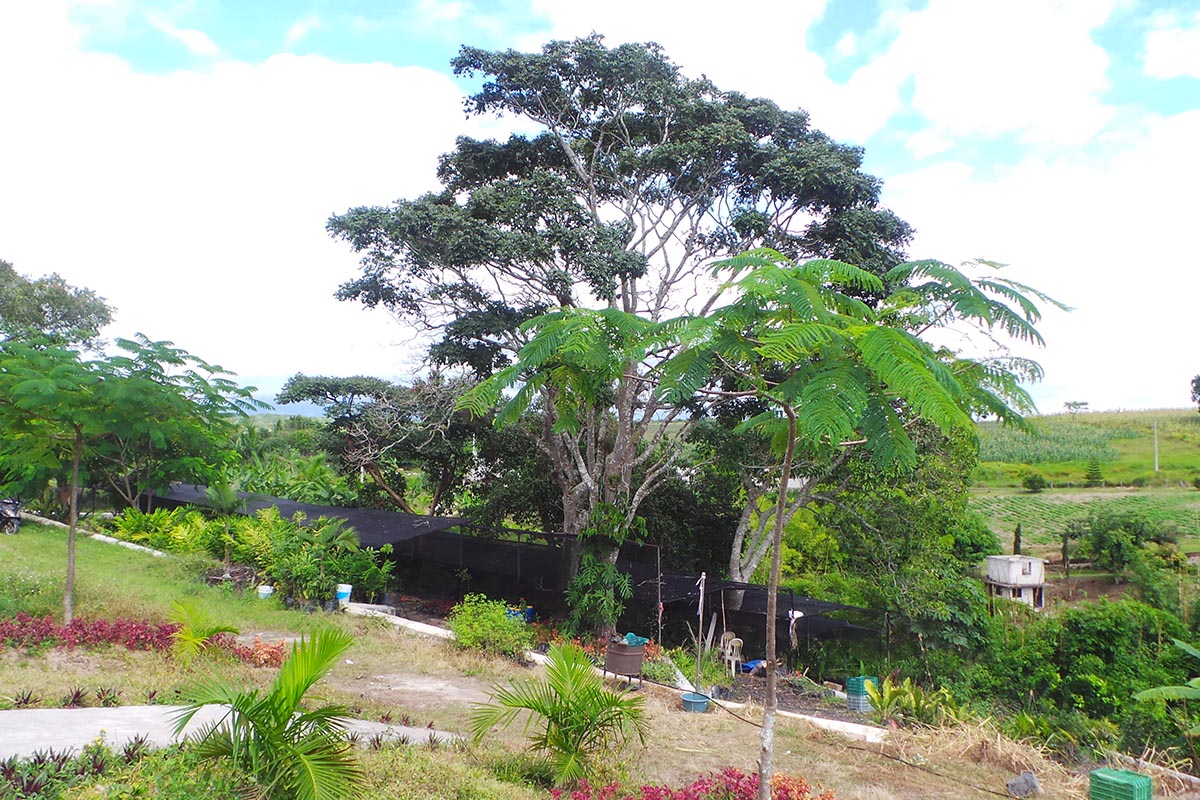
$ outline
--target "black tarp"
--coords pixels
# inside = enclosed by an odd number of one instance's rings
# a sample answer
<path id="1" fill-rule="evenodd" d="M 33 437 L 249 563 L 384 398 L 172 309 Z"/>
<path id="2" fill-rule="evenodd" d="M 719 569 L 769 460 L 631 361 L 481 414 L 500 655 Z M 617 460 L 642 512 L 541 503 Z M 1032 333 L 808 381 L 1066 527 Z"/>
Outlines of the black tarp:
<path id="1" fill-rule="evenodd" d="M 310 521 L 320 517 L 342 519 L 357 531 L 361 546 L 375 548 L 388 544 L 396 544 L 468 523 L 465 517 L 434 517 L 406 514 L 378 509 L 353 509 L 310 504 L 238 491 L 239 504 L 237 513 L 252 515 L 265 508 L 277 507 L 282 517 L 289 518 L 300 512 Z M 171 508 L 187 505 L 210 507 L 204 486 L 173 483 L 168 493 L 150 498 L 149 508 Z"/>

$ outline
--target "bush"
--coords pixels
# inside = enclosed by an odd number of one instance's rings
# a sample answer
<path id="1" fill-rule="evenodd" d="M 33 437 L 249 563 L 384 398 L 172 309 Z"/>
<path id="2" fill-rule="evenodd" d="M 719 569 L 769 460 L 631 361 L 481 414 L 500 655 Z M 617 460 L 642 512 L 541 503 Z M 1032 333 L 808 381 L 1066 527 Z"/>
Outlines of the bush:
<path id="1" fill-rule="evenodd" d="M 84 800 L 151 797 L 161 800 L 193 800 L 198 797 L 234 797 L 249 796 L 248 780 L 231 764 L 201 761 L 192 749 L 176 746 L 138 755 L 127 746 L 122 750 L 117 764 L 104 775 L 85 778 L 84 785 L 71 795 Z"/>
<path id="2" fill-rule="evenodd" d="M 550 648 L 545 680 L 516 681 L 506 687 L 494 687 L 490 703 L 474 707 L 470 719 L 470 728 L 474 742 L 478 743 L 496 726 L 507 727 L 523 714 L 528 716 L 525 727 L 531 748 L 543 754 L 552 766 L 555 784 L 574 784 L 599 776 L 610 776 L 622 748 L 634 735 L 643 745 L 649 726 L 645 714 L 643 697 L 607 689 L 586 654 L 575 644 Z"/>
<path id="3" fill-rule="evenodd" d="M 460 647 L 479 650 L 492 655 L 502 655 L 521 660 L 525 651 L 531 647 L 533 642 L 532 632 L 522 618 L 509 617 L 505 602 L 498 600 L 490 600 L 482 594 L 467 594 L 460 603 L 451 609 L 447 622 Z"/>
<path id="4" fill-rule="evenodd" d="M 1039 493 L 1045 490 L 1049 485 L 1047 479 L 1039 473 L 1029 473 L 1022 479 L 1022 486 L 1028 491 L 1032 493 Z"/>

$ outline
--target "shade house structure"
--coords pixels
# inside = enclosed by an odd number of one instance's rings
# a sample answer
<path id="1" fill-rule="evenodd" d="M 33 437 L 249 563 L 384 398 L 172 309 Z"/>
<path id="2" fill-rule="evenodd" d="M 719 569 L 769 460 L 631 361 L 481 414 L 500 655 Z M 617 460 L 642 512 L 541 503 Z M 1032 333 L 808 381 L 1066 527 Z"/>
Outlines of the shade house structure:
<path id="1" fill-rule="evenodd" d="M 285 519 L 301 513 L 310 521 L 321 517 L 343 520 L 358 532 L 360 546 L 376 549 L 386 544 L 396 545 L 420 537 L 466 524 L 470 521 L 461 517 L 434 517 L 406 514 L 376 509 L 344 508 L 303 503 L 253 493 L 237 492 L 239 503 L 235 513 L 251 516 L 263 509 L 275 507 Z M 204 485 L 172 484 L 167 493 L 148 497 L 146 510 L 151 511 L 158 508 L 170 509 L 188 505 L 203 507 L 211 507 Z"/>
<path id="2" fill-rule="evenodd" d="M 573 538 L 563 533 L 480 528 L 464 517 L 432 517 L 375 509 L 345 508 L 304 503 L 252 493 L 238 492 L 237 514 L 250 515 L 274 506 L 286 518 L 301 512 L 309 522 L 322 517 L 342 520 L 357 531 L 361 547 L 377 549 L 385 545 L 393 546 L 392 558 L 409 566 L 417 573 L 424 570 L 444 575 L 465 570 L 490 586 L 488 594 L 525 598 L 547 609 L 564 608 L 565 600 L 559 580 L 566 540 Z M 627 610 L 647 634 L 661 640 L 664 627 L 677 639 L 687 637 L 686 620 L 695 623 L 698 600 L 696 575 L 662 571 L 657 546 L 636 544 L 623 548 L 616 566 L 630 576 L 634 592 Z M 750 645 L 756 640 L 761 648 L 767 608 L 767 586 L 709 578 L 705 588 L 705 635 L 719 639 L 724 630 L 734 630 Z M 803 597 L 783 588 L 778 595 L 777 615 L 779 644 L 783 650 L 794 650 L 802 644 L 828 635 L 872 633 L 876 631 L 828 614 L 835 612 L 875 613 L 867 609 Z M 144 510 L 187 506 L 212 507 L 203 485 L 173 484 L 165 494 L 148 496 Z"/>

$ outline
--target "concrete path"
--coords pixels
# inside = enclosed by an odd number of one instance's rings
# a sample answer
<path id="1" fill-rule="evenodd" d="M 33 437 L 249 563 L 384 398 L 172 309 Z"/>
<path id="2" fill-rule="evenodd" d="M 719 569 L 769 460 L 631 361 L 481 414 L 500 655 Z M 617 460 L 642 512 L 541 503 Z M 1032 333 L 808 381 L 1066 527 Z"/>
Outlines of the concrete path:
<path id="1" fill-rule="evenodd" d="M 12 756 L 27 756 L 37 751 L 70 749 L 77 752 L 85 745 L 102 736 L 108 745 L 118 748 L 140 735 L 145 736 L 155 747 L 163 747 L 179 741 L 173 733 L 180 706 L 152 705 L 108 708 L 56 709 L 29 709 L 0 711 L 0 759 Z M 458 735 L 429 729 L 392 725 L 363 720 L 349 720 L 346 728 L 366 740 L 378 734 L 389 740 L 401 740 L 416 744 L 427 742 L 432 737 L 444 743 L 460 739 Z M 206 706 L 197 713 L 183 733 L 184 737 L 194 736 L 199 729 L 220 719 L 225 712 L 224 706 Z"/>

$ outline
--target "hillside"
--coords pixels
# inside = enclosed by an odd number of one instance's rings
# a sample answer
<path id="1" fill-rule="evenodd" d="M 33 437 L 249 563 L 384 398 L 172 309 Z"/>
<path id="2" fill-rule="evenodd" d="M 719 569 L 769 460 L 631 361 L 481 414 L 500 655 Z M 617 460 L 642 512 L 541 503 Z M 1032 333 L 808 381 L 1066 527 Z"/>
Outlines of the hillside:
<path id="1" fill-rule="evenodd" d="M 980 466 L 975 475 L 976 485 L 986 487 L 1020 487 L 1023 476 L 1031 472 L 1041 473 L 1055 487 L 1083 485 L 1088 462 L 1095 458 L 1100 464 L 1106 484 L 1126 486 L 1190 486 L 1193 479 L 1200 475 L 1200 416 L 1194 408 L 1159 410 L 1048 415 L 1030 419 L 1038 434 L 1031 435 L 990 422 L 980 424 Z M 1154 443 L 1157 422 L 1159 470 L 1154 470 Z"/>
<path id="2" fill-rule="evenodd" d="M 1056 544 L 1066 522 L 1098 509 L 1137 513 L 1155 523 L 1174 528 L 1186 550 L 1200 549 L 1200 492 L 1192 484 L 1200 474 L 1200 415 L 1193 409 L 1158 410 L 1047 415 L 1030 420 L 1038 433 L 1036 437 L 991 423 L 980 424 L 980 464 L 974 476 L 971 507 L 982 515 L 1006 548 L 1016 524 L 1020 523 L 1027 544 L 1047 548 Z M 1021 489 L 1023 477 L 1036 473 L 1046 478 L 1051 488 L 1036 494 Z M 1105 485 L 1088 487 L 1084 474 L 1093 459 L 1099 464 Z M 1158 472 L 1154 470 L 1155 425 L 1158 442 Z"/>

